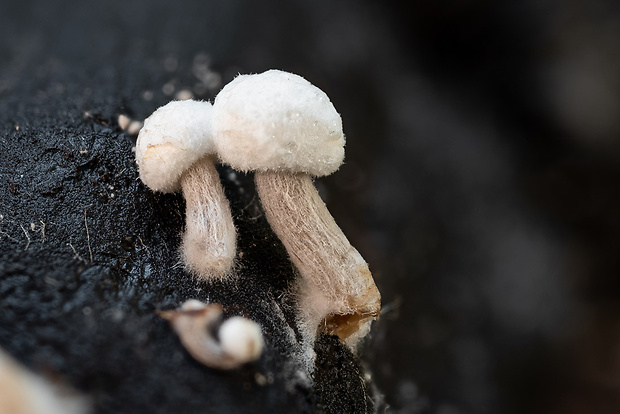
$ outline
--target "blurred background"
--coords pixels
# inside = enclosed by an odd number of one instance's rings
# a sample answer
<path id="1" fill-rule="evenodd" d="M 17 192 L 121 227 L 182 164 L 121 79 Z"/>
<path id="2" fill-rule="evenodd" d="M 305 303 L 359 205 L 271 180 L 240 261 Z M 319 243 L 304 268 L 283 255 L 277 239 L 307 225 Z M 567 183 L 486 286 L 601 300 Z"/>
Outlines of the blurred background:
<path id="1" fill-rule="evenodd" d="M 0 1 L 0 99 L 20 97 L 16 105 L 40 94 L 80 100 L 85 110 L 116 111 L 140 120 L 171 99 L 189 97 L 210 99 L 238 73 L 255 73 L 274 68 L 298 73 L 325 91 L 341 114 L 347 139 L 346 164 L 335 174 L 317 183 L 335 219 L 370 264 L 382 295 L 384 310 L 361 356 L 377 390 L 376 402 L 381 412 L 454 414 L 515 413 L 620 413 L 620 258 L 616 253 L 620 224 L 620 4 L 611 0 L 491 1 L 289 1 L 78 1 Z"/>

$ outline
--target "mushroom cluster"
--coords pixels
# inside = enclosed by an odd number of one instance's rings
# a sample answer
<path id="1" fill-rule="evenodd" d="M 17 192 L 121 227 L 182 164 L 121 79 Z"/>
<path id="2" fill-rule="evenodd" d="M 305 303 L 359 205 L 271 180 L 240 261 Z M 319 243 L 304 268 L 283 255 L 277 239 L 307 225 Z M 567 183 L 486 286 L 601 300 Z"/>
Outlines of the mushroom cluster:
<path id="1" fill-rule="evenodd" d="M 334 173 L 343 162 L 345 139 L 340 116 L 325 93 L 300 76 L 277 70 L 270 70 L 261 74 L 238 76 L 221 90 L 213 103 L 191 101 L 173 102 L 159 109 L 147 119 L 138 139 L 136 155 L 141 177 L 146 185 L 157 191 L 174 191 L 181 188 L 187 202 L 187 221 L 182 250 L 187 268 L 203 280 L 233 275 L 236 234 L 229 207 L 213 164 L 216 160 L 240 171 L 254 172 L 256 187 L 268 222 L 287 250 L 291 260 L 301 275 L 298 286 L 299 312 L 302 325 L 311 339 L 319 331 L 337 335 L 352 348 L 368 331 L 371 323 L 380 313 L 380 296 L 366 262 L 341 231 L 317 192 L 313 179 Z"/>

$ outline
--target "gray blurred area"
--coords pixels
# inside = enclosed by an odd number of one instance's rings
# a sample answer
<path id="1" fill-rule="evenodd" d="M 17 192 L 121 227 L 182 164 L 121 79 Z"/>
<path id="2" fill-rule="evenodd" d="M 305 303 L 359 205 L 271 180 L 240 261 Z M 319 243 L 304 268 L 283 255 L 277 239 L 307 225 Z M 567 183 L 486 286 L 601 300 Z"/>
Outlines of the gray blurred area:
<path id="1" fill-rule="evenodd" d="M 0 3 L 0 100 L 10 96 L 15 106 L 38 94 L 82 96 L 84 108 L 115 108 L 140 120 L 184 90 L 201 99 L 210 99 L 238 73 L 257 73 L 274 67 L 300 74 L 326 92 L 342 116 L 347 142 L 346 164 L 336 174 L 316 182 L 333 216 L 369 263 L 383 297 L 383 314 L 374 326 L 360 359 L 376 391 L 376 410 L 389 413 L 480 414 L 510 413 L 579 414 L 620 412 L 620 258 L 617 254 L 620 214 L 620 4 L 610 0 L 423 2 L 326 1 L 119 1 L 97 2 L 4 1 Z M 39 79 L 30 84 L 23 74 Z"/>

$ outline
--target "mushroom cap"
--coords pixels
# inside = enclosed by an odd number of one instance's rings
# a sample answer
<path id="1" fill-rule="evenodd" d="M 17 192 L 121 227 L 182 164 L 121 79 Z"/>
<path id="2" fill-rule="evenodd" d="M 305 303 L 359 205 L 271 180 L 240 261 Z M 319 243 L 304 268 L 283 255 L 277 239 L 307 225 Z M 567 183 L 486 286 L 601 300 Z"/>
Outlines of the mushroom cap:
<path id="1" fill-rule="evenodd" d="M 261 355 L 264 344 L 260 326 L 256 323 L 246 318 L 235 316 L 225 321 L 221 326 L 219 332 L 219 337 L 222 351 L 233 357 L 240 362 L 247 362 L 255 360 Z"/>
<path id="2" fill-rule="evenodd" d="M 208 102 L 204 101 L 184 100 L 186 101 L 173 101 L 159 108 L 145 120 L 137 139 L 136 148 L 136 161 L 138 165 L 140 178 L 152 190 L 164 192 L 174 192 L 180 190 L 180 179 L 183 173 L 198 160 L 209 154 L 214 154 L 211 124 L 213 106 Z"/>
<path id="3" fill-rule="evenodd" d="M 213 125 L 215 145 L 221 161 L 241 171 L 269 171 L 304 172 L 314 176 L 330 175 L 343 163 L 345 139 L 340 116 L 325 93 L 300 76 L 277 70 L 270 70 L 260 74 L 238 76 L 223 88 L 216 97 L 213 107 Z"/>

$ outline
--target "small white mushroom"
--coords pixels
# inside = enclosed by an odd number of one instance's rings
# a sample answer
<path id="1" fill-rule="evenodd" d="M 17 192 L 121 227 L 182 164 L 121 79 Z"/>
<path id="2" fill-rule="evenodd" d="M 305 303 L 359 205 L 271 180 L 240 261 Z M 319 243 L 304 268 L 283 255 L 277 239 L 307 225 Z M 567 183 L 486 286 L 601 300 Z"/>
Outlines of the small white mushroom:
<path id="1" fill-rule="evenodd" d="M 213 113 L 213 125 L 215 145 L 221 161 L 241 171 L 255 171 L 255 182 L 267 219 L 287 250 L 291 259 L 303 277 L 300 289 L 300 308 L 303 320 L 313 336 L 319 328 L 330 334 L 336 334 L 351 347 L 367 333 L 371 322 L 380 313 L 380 296 L 366 262 L 351 244 L 335 222 L 313 184 L 313 177 L 329 175 L 338 169 L 344 158 L 344 137 L 340 116 L 325 93 L 300 76 L 276 70 L 272 70 L 256 75 L 240 75 L 222 89 L 215 99 Z"/>
<path id="2" fill-rule="evenodd" d="M 146 119 L 137 139 L 136 150 L 136 160 L 142 181 L 154 191 L 175 192 L 181 188 L 186 201 L 186 226 L 181 251 L 187 269 L 201 279 L 225 278 L 230 275 L 236 252 L 236 231 L 233 222 L 228 201 L 225 196 L 215 164 L 214 149 L 211 127 L 212 105 L 208 102 L 188 100 L 171 102 L 155 111 L 150 117 Z"/>
<path id="3" fill-rule="evenodd" d="M 183 304 L 179 310 L 161 311 L 159 315 L 170 322 L 185 348 L 194 359 L 211 368 L 226 370 L 237 368 L 243 364 L 258 359 L 262 353 L 264 343 L 262 333 L 259 325 L 249 319 L 236 316 L 221 322 L 222 316 L 222 307 L 217 304 L 205 304 L 197 300 L 191 299 Z"/>

